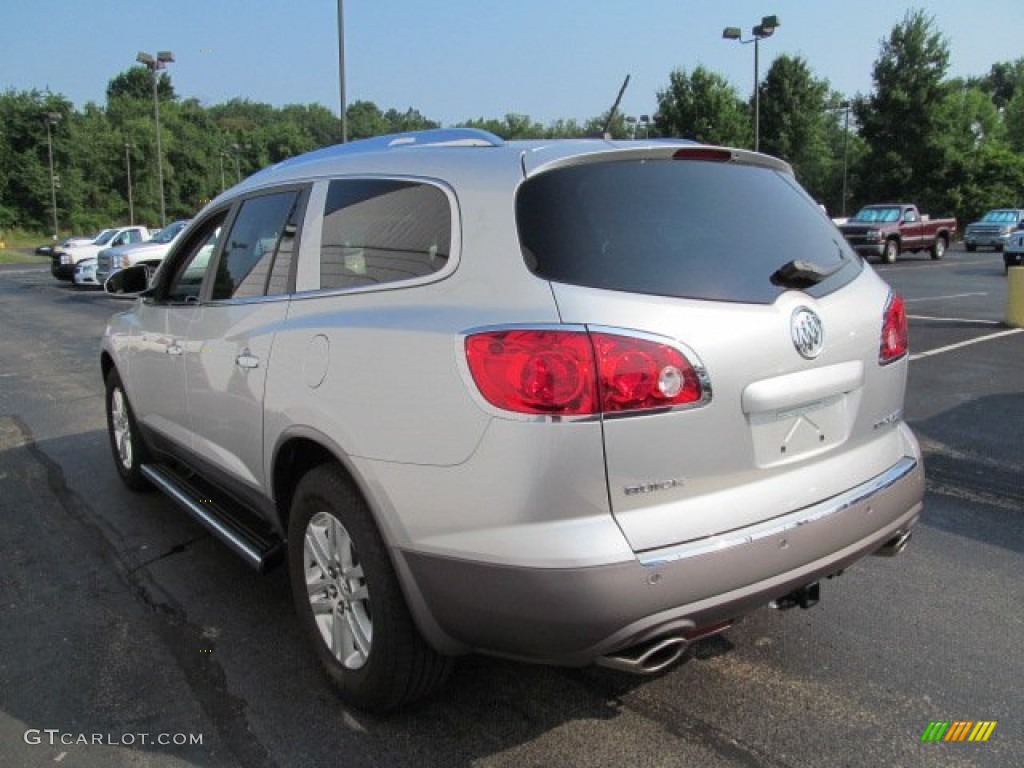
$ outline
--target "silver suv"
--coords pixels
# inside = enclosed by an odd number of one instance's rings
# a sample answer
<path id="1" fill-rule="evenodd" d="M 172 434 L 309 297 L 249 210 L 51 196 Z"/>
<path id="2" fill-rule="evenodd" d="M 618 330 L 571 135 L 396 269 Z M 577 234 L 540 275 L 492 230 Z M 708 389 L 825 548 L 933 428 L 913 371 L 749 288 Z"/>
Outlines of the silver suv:
<path id="1" fill-rule="evenodd" d="M 901 552 L 922 509 L 923 471 L 918 445 L 902 418 L 907 365 L 907 322 L 902 301 L 850 248 L 782 161 L 749 152 L 677 141 L 623 142 L 588 140 L 509 142 L 479 131 L 453 129 L 378 138 L 312 152 L 262 171 L 209 204 L 182 235 L 150 286 L 136 267 L 113 275 L 107 290 L 142 293 L 132 310 L 111 318 L 101 351 L 111 446 L 118 471 L 130 488 L 161 488 L 256 568 L 286 560 L 301 625 L 346 702 L 380 712 L 420 698 L 441 684 L 455 655 L 477 652 L 536 662 L 655 673 L 680 657 L 687 644 L 764 605 L 808 607 L 818 600 L 818 582 L 869 554 Z"/>

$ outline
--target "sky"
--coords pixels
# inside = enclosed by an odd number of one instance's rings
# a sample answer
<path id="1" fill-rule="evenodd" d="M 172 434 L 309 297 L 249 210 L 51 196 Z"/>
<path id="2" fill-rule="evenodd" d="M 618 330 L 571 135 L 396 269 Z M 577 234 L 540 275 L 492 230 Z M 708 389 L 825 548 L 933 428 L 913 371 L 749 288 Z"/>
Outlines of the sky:
<path id="1" fill-rule="evenodd" d="M 846 96 L 871 92 L 871 70 L 882 41 L 911 8 L 930 13 L 951 47 L 950 76 L 984 75 L 994 63 L 1024 57 L 1021 0 L 933 0 L 907 4 L 899 0 L 643 0 L 523 0 L 493 4 L 485 0 L 344 0 L 346 101 L 368 100 L 384 110 L 413 108 L 446 126 L 472 118 L 501 118 L 508 113 L 524 114 L 545 125 L 557 119 L 587 120 L 608 110 L 627 74 L 632 76 L 620 106 L 625 115 L 654 114 L 658 90 L 666 88 L 671 70 L 701 65 L 726 77 L 744 98 L 753 91 L 754 46 L 721 39 L 724 26 L 742 26 L 745 38 L 764 15 L 777 14 L 781 24 L 774 36 L 759 44 L 761 77 L 778 54 L 802 55 L 815 75 Z M 49 90 L 70 99 L 79 109 L 89 100 L 103 105 L 108 80 L 133 65 L 138 51 L 170 50 L 177 59 L 168 70 L 178 95 L 212 105 L 237 97 L 274 105 L 319 103 L 339 112 L 338 0 L 0 0 L 0 90 Z"/>

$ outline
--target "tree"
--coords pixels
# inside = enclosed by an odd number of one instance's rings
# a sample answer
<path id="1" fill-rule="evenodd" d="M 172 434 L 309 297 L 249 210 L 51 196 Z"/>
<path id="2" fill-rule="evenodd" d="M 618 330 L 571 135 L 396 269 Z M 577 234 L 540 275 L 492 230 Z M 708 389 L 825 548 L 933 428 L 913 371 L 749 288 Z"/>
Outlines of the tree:
<path id="1" fill-rule="evenodd" d="M 654 122 L 660 135 L 688 138 L 707 143 L 740 146 L 750 145 L 751 139 L 750 112 L 732 85 L 721 76 L 698 65 L 691 74 L 678 67 L 671 73 L 668 87 L 657 92 L 658 111 Z"/>
<path id="2" fill-rule="evenodd" d="M 992 100 L 996 107 L 1001 109 L 1007 106 L 1017 94 L 1024 92 L 1024 56 L 1012 62 L 998 62 L 993 64 L 988 74 L 984 77 L 972 79 L 969 84 L 982 90 L 991 96 Z"/>
<path id="3" fill-rule="evenodd" d="M 125 98 L 153 101 L 153 75 L 147 67 L 141 66 L 133 66 L 111 79 L 108 84 L 106 91 L 107 102 Z M 165 72 L 160 72 L 157 84 L 158 97 L 163 102 L 174 101 L 176 97 L 169 75 Z"/>
<path id="4" fill-rule="evenodd" d="M 389 125 L 383 113 L 374 102 L 360 100 L 349 104 L 346 110 L 346 114 L 348 125 L 348 140 L 356 140 L 389 133 Z"/>
<path id="5" fill-rule="evenodd" d="M 880 55 L 873 67 L 874 93 L 855 100 L 854 111 L 868 149 L 862 165 L 860 196 L 868 200 L 904 199 L 917 201 L 925 210 L 941 208 L 946 201 L 942 184 L 946 160 L 942 138 L 949 126 L 943 121 L 943 106 L 948 90 L 943 81 L 949 62 L 949 48 L 946 39 L 934 28 L 934 18 L 919 10 L 907 13 L 902 22 L 894 27 L 888 39 L 882 42 Z"/>
<path id="6" fill-rule="evenodd" d="M 802 184 L 819 200 L 827 199 L 835 176 L 834 167 L 835 161 L 830 152 L 828 125 L 831 119 L 827 110 L 830 98 L 828 81 L 815 79 L 806 61 L 802 57 L 783 54 L 775 60 L 760 86 L 760 109 L 761 151 L 784 159 L 791 163 Z"/>

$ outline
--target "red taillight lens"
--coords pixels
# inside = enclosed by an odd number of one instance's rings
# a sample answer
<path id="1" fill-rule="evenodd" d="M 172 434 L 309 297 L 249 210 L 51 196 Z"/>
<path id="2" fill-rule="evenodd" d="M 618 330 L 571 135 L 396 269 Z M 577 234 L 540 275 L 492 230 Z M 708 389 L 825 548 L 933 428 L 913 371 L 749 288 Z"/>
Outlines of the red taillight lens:
<path id="1" fill-rule="evenodd" d="M 482 395 L 497 407 L 517 412 L 574 415 L 595 413 L 597 403 L 596 380 L 589 338 L 584 331 L 566 332 L 542 330 L 510 330 L 484 333 L 467 337 L 465 347 L 470 370 Z"/>
<path id="2" fill-rule="evenodd" d="M 522 413 L 569 415 L 587 415 L 668 407 L 700 401 L 703 394 L 696 372 L 685 356 L 673 347 L 650 340 L 607 333 L 530 329 L 486 332 L 466 337 L 465 346 L 470 372 L 482 395 L 491 403 L 499 408 Z"/>
<path id="3" fill-rule="evenodd" d="M 649 340 L 603 333 L 592 333 L 591 338 L 594 344 L 600 375 L 600 389 L 602 409 L 605 413 L 674 406 L 695 402 L 701 398 L 701 387 L 695 371 L 684 355 L 675 348 Z"/>
<path id="4" fill-rule="evenodd" d="M 892 294 L 885 308 L 880 345 L 879 362 L 884 365 L 899 359 L 906 355 L 908 350 L 908 323 L 905 311 L 904 301 L 900 295 Z"/>

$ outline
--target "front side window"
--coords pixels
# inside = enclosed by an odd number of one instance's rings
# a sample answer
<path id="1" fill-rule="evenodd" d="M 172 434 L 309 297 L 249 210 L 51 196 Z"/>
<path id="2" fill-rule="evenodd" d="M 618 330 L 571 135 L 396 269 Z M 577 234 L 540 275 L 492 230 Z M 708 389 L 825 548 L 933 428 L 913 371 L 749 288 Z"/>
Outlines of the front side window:
<path id="1" fill-rule="evenodd" d="M 210 260 L 216 248 L 227 212 L 222 211 L 209 219 L 196 229 L 174 254 L 174 261 L 170 266 L 173 273 L 165 290 L 158 290 L 157 297 L 166 301 L 177 303 L 198 301 L 203 283 Z"/>
<path id="2" fill-rule="evenodd" d="M 431 275 L 444 267 L 450 254 L 451 238 L 451 213 L 447 195 L 437 187 L 417 182 L 377 179 L 345 179 L 331 181 L 325 205 L 321 241 L 320 288 L 327 289 L 380 285 Z"/>
<path id="3" fill-rule="evenodd" d="M 272 275 L 277 275 L 274 286 L 279 293 L 287 279 L 288 269 L 283 270 L 285 281 L 281 280 L 282 269 L 275 269 L 275 260 L 279 259 L 290 264 L 297 229 L 296 218 L 300 192 L 296 189 L 248 199 L 244 201 L 233 223 L 218 264 L 211 296 L 213 300 L 262 296 L 267 292 Z"/>

